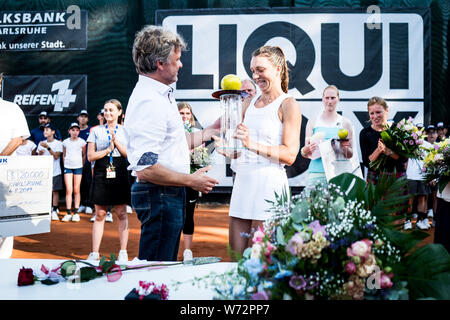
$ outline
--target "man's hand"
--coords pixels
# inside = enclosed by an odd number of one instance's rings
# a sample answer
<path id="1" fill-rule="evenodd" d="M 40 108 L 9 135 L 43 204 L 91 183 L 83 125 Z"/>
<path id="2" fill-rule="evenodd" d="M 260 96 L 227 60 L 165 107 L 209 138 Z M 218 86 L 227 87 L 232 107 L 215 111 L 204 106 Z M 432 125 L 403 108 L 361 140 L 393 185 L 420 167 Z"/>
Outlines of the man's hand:
<path id="1" fill-rule="evenodd" d="M 219 183 L 218 181 L 206 175 L 206 173 L 211 167 L 212 166 L 208 166 L 198 170 L 194 173 L 191 175 L 192 179 L 193 179 L 190 187 L 195 190 L 201 192 L 205 194 L 209 193 L 215 185 Z"/>

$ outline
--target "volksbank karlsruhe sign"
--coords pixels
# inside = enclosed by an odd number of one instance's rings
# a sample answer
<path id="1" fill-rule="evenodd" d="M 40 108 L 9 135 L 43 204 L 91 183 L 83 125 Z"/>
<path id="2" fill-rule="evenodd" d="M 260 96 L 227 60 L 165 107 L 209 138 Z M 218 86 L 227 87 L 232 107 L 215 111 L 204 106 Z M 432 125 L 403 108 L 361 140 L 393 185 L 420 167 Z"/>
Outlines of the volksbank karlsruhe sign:
<path id="1" fill-rule="evenodd" d="M 37 51 L 60 50 L 85 50 L 87 47 L 87 11 L 81 10 L 76 6 L 71 6 L 65 11 L 40 11 L 0 12 L 0 51 Z"/>
<path id="2" fill-rule="evenodd" d="M 42 111 L 46 111 L 51 116 L 63 115 L 66 116 L 72 115 L 73 116 L 78 115 L 81 110 L 86 108 L 87 98 L 87 75 L 26 75 L 21 76 L 4 76 L 2 87 L 2 99 L 10 101 L 19 105 L 27 116 L 37 116 Z"/>
<path id="3" fill-rule="evenodd" d="M 359 131 L 368 125 L 367 101 L 373 96 L 381 96 L 389 102 L 389 118 L 395 121 L 412 116 L 416 122 L 423 122 L 430 119 L 430 69 L 430 13 L 428 8 L 411 10 L 405 9 L 382 9 L 379 13 L 368 12 L 367 8 L 353 9 L 322 8 L 312 9 L 294 8 L 250 9 L 164 10 L 156 12 L 157 23 L 181 34 L 187 43 L 188 49 L 182 55 L 183 68 L 180 70 L 175 93 L 178 101 L 185 100 L 191 103 L 196 118 L 203 127 L 212 123 L 221 114 L 219 103 L 211 98 L 211 93 L 219 89 L 221 78 L 228 73 L 237 74 L 241 79 L 251 78 L 250 63 L 252 51 L 263 45 L 276 45 L 281 47 L 285 53 L 290 71 L 289 93 L 299 101 L 303 115 L 301 147 L 304 143 L 304 129 L 308 120 L 317 116 L 323 111 L 322 94 L 325 87 L 332 84 L 339 88 L 341 101 L 338 105 L 338 112 L 351 120 L 354 126 L 356 145 L 359 151 Z M 291 185 L 303 185 L 302 174 L 307 168 L 309 160 L 303 159 L 299 153 L 296 163 L 287 169 Z M 230 171 L 214 165 L 215 175 L 223 186 L 231 186 Z"/>

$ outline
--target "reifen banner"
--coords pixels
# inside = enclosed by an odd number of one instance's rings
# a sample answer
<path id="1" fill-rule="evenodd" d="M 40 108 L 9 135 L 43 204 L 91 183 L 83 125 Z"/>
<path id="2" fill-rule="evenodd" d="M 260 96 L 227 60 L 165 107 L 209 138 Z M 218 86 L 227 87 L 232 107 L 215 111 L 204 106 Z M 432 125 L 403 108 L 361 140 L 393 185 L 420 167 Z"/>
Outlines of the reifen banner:
<path id="1" fill-rule="evenodd" d="M 87 10 L 82 10 L 77 6 L 73 5 L 68 7 L 66 11 L 40 11 L 0 12 L 0 51 L 23 51 L 86 50 L 87 46 Z"/>
<path id="2" fill-rule="evenodd" d="M 36 116 L 42 111 L 46 111 L 51 116 L 77 116 L 81 110 L 86 108 L 87 102 L 87 75 L 24 75 L 20 76 L 4 76 L 2 86 L 2 99 L 13 102 L 19 105 L 22 109 L 26 116 Z"/>
<path id="3" fill-rule="evenodd" d="M 323 110 L 322 95 L 324 88 L 329 85 L 336 85 L 340 91 L 340 100 L 337 111 L 350 120 L 354 127 L 354 135 L 359 152 L 359 132 L 368 125 L 367 101 L 374 96 L 381 96 L 388 101 L 390 120 L 397 121 L 411 116 L 416 123 L 429 121 L 431 116 L 430 8 L 406 9 L 381 9 L 375 5 L 368 8 L 255 8 L 233 9 L 177 10 L 161 10 L 156 12 L 156 23 L 182 35 L 188 47 L 181 57 L 182 67 L 179 72 L 177 83 L 173 84 L 177 101 L 188 101 L 201 127 L 209 126 L 221 114 L 219 102 L 211 97 L 212 92 L 219 90 L 221 78 L 227 74 L 236 74 L 242 79 L 251 78 L 250 63 L 252 52 L 263 45 L 276 45 L 282 48 L 287 58 L 290 71 L 289 93 L 300 103 L 302 114 L 302 126 L 300 146 L 304 145 L 305 128 L 308 120 L 321 114 Z M 286 168 L 291 186 L 304 186 L 309 160 L 303 158 L 299 152 L 296 162 L 291 166 Z M 230 169 L 224 157 L 212 152 L 215 164 L 209 174 L 220 181 L 220 186 L 232 186 Z"/>

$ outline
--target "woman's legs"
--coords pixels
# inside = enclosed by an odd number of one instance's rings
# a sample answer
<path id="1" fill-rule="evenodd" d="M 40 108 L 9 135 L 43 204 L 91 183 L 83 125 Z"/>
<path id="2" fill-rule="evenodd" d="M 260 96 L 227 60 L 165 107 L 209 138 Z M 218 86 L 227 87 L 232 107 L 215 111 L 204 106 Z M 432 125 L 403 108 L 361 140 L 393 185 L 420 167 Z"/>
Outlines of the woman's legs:
<path id="1" fill-rule="evenodd" d="M 93 252 L 99 252 L 99 250 L 103 234 L 104 226 L 106 215 L 106 211 L 108 208 L 108 206 L 100 205 L 95 205 L 95 210 L 96 214 L 95 219 L 93 226 L 92 233 L 92 244 Z"/>
<path id="2" fill-rule="evenodd" d="M 118 224 L 118 228 L 120 244 L 120 250 L 127 250 L 127 246 L 129 233 L 128 216 L 127 212 L 126 211 L 126 204 L 122 204 L 124 205 L 118 205 L 114 206 L 116 214 L 117 214 L 119 220 Z"/>
<path id="3" fill-rule="evenodd" d="M 75 176 L 71 173 L 66 173 L 68 174 L 64 174 L 65 188 L 66 186 L 66 193 L 65 198 L 66 202 L 67 214 L 70 214 L 70 212 L 72 208 L 72 204 L 73 184 L 73 176 Z"/>
<path id="4" fill-rule="evenodd" d="M 80 207 L 81 197 L 80 187 L 81 185 L 82 175 L 80 174 L 74 174 L 73 177 L 73 185 L 74 203 L 74 208 L 78 208 L 77 209 Z"/>
<path id="5" fill-rule="evenodd" d="M 237 253 L 242 254 L 248 246 L 248 240 L 247 234 L 250 234 L 252 225 L 252 220 L 236 218 L 230 216 L 229 223 L 229 244 L 231 248 L 232 252 L 236 252 Z"/>

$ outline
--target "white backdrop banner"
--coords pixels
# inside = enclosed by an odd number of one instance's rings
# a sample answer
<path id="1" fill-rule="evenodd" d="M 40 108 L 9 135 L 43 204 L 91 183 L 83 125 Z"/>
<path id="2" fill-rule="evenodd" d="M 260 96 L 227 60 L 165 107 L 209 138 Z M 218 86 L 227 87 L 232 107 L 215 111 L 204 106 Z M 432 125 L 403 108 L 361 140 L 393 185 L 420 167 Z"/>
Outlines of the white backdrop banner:
<path id="1" fill-rule="evenodd" d="M 287 58 L 290 71 L 289 93 L 299 101 L 303 117 L 302 126 L 301 146 L 304 146 L 304 130 L 308 120 L 322 113 L 323 105 L 321 100 L 323 89 L 332 83 L 339 88 L 341 101 L 338 106 L 338 112 L 351 120 L 355 128 L 356 143 L 359 147 L 359 131 L 368 125 L 367 101 L 373 96 L 380 96 L 388 100 L 390 120 L 398 121 L 411 115 L 416 123 L 430 121 L 430 71 L 430 13 L 428 8 L 418 9 L 384 9 L 378 12 L 361 9 L 319 8 L 312 9 L 300 8 L 249 8 L 244 9 L 162 10 L 156 12 L 156 23 L 182 35 L 188 46 L 181 59 L 183 66 L 179 73 L 179 81 L 175 84 L 177 101 L 187 101 L 191 104 L 199 127 L 207 126 L 220 116 L 219 102 L 211 97 L 212 92 L 220 89 L 220 81 L 225 74 L 237 74 L 241 79 L 252 78 L 249 67 L 252 52 L 262 45 L 276 45 L 282 48 Z M 216 162 L 210 174 L 220 181 L 220 186 L 232 186 L 231 172 L 224 158 L 213 151 L 213 157 Z M 309 160 L 303 159 L 299 153 L 297 161 L 287 170 L 291 186 L 303 186 Z"/>

